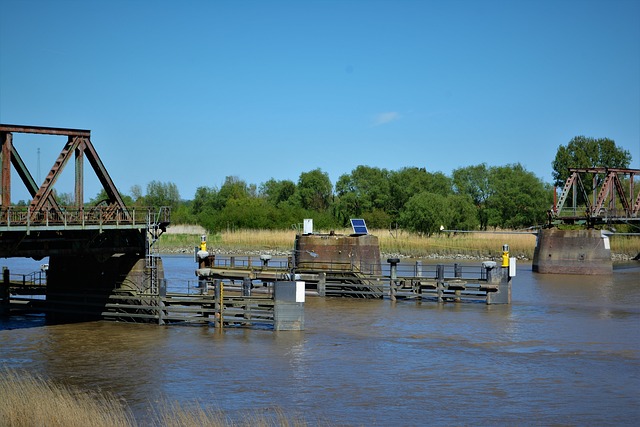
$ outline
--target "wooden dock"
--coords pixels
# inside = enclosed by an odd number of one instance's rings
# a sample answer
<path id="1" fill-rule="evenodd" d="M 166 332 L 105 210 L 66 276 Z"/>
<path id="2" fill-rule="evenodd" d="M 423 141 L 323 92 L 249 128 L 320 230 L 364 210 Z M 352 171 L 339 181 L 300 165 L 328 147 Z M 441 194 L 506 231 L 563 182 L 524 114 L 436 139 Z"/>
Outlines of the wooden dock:
<path id="1" fill-rule="evenodd" d="M 395 263 L 389 266 L 389 274 L 367 274 L 362 271 L 370 269 L 354 265 L 324 265 L 316 270 L 310 266 L 303 269 L 290 269 L 291 263 L 283 261 L 276 265 L 254 264 L 251 257 L 233 257 L 233 263 L 225 259 L 216 260 L 211 265 L 197 270 L 197 276 L 203 281 L 220 280 L 232 283 L 247 281 L 256 281 L 267 285 L 273 281 L 287 279 L 304 281 L 308 292 L 319 296 L 363 298 L 383 298 L 387 296 L 393 300 L 410 298 L 425 299 L 433 299 L 439 302 L 483 301 L 488 304 L 511 303 L 511 279 L 508 268 L 500 267 L 494 262 L 485 262 L 478 265 L 442 264 L 423 266 L 419 260 L 413 265 Z"/>

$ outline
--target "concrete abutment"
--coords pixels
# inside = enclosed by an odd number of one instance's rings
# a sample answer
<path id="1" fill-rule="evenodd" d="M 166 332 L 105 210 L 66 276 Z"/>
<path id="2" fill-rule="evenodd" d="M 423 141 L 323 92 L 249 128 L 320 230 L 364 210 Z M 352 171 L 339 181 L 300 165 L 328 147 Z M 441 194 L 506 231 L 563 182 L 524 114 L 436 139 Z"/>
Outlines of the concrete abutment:
<path id="1" fill-rule="evenodd" d="M 578 274 L 587 275 L 612 274 L 613 269 L 609 239 L 605 233 L 599 230 L 573 230 L 543 229 L 538 232 L 532 267 L 533 272 L 555 274 Z"/>

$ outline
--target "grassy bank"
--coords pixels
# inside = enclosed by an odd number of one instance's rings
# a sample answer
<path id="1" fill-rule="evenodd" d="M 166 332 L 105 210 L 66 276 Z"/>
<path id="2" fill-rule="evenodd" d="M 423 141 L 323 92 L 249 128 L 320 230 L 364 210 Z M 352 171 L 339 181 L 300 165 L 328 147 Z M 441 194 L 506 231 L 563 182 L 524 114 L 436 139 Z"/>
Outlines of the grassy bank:
<path id="1" fill-rule="evenodd" d="M 402 231 L 391 233 L 387 230 L 371 230 L 372 234 L 378 236 L 382 253 L 408 257 L 455 256 L 487 257 L 501 255 L 502 244 L 509 244 L 511 256 L 532 259 L 537 238 L 532 234 L 490 233 L 442 233 L 427 237 L 416 234 Z M 208 247 L 219 252 L 253 252 L 266 251 L 278 253 L 288 253 L 292 248 L 296 232 L 292 230 L 239 230 L 207 235 Z M 194 247 L 199 245 L 201 235 L 189 234 L 169 234 L 161 236 L 160 245 L 161 251 L 172 252 L 192 252 Z M 632 258 L 640 252 L 640 236 L 613 236 L 610 240 L 612 253 Z M 349 234 L 351 229 L 336 230 L 336 233 Z"/>
<path id="2" fill-rule="evenodd" d="M 289 417 L 280 409 L 265 411 L 248 412 L 240 415 L 239 419 L 233 420 L 220 410 L 199 407 L 184 407 L 177 403 L 162 403 L 149 409 L 149 414 L 142 423 L 135 419 L 126 403 L 114 396 L 104 393 L 89 392 L 49 381 L 29 374 L 4 369 L 0 371 L 0 425 L 15 427 L 46 426 L 63 427 L 130 427 L 143 426 L 194 427 L 199 426 L 224 427 L 255 426 L 259 427 L 276 426 L 306 426 L 307 424 L 301 417 Z"/>

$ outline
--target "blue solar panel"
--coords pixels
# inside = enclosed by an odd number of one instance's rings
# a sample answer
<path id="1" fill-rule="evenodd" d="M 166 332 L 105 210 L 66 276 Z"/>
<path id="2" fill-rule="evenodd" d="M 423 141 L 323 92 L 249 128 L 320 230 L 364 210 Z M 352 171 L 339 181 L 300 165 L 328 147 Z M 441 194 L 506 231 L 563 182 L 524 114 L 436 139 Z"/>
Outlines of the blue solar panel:
<path id="1" fill-rule="evenodd" d="M 356 234 L 368 234 L 368 231 L 364 219 L 351 219 L 351 224 L 355 235 Z"/>

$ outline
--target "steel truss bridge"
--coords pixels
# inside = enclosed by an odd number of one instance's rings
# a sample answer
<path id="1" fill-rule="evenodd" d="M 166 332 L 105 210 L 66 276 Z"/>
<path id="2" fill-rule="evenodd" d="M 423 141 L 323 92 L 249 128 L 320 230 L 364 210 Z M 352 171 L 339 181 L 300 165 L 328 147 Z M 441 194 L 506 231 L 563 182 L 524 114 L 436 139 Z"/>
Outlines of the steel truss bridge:
<path id="1" fill-rule="evenodd" d="M 145 253 L 147 243 L 144 231 L 162 230 L 169 222 L 169 210 L 134 209 L 126 207 L 116 187 L 91 142 L 90 130 L 10 125 L 0 124 L 0 161 L 2 165 L 0 188 L 1 197 L 0 214 L 0 257 L 30 257 L 39 258 L 51 255 L 68 255 L 90 253 Z M 23 133 L 49 135 L 66 136 L 67 140 L 43 181 L 38 186 L 14 145 L 14 135 Z M 74 206 L 60 206 L 55 197 L 54 185 L 72 158 L 75 166 Z M 94 207 L 84 207 L 84 163 L 85 157 L 106 193 L 107 198 Z M 11 206 L 12 174 L 12 166 L 32 197 L 27 206 Z"/>
<path id="2" fill-rule="evenodd" d="M 169 208 L 127 208 L 91 141 L 89 130 L 0 124 L 0 161 L 2 168 L 0 179 L 0 257 L 29 257 L 38 260 L 49 256 L 49 267 L 47 277 L 47 296 L 48 312 L 76 315 L 79 311 L 85 317 L 98 317 L 102 310 L 100 305 L 89 307 L 84 301 L 89 296 L 105 302 L 114 292 L 125 287 L 129 293 L 149 292 L 153 294 L 158 292 L 158 284 L 163 275 L 161 263 L 155 243 L 170 222 Z M 42 183 L 36 183 L 14 144 L 15 134 L 33 134 L 67 136 L 66 141 Z M 69 162 L 75 165 L 74 206 L 61 206 L 55 196 L 54 185 Z M 93 206 L 84 206 L 84 174 L 85 158 L 106 192 L 106 199 Z M 18 176 L 32 197 L 25 207 L 11 204 L 12 171 Z"/>
<path id="3" fill-rule="evenodd" d="M 565 183 L 561 193 L 550 212 L 550 219 L 570 223 L 584 221 L 591 226 L 599 224 L 632 223 L 640 222 L 640 192 L 634 186 L 634 181 L 640 178 L 640 169 L 602 168 L 569 168 L 570 174 Z M 590 182 L 590 187 L 584 184 Z M 591 187 L 591 191 L 586 190 Z"/>

